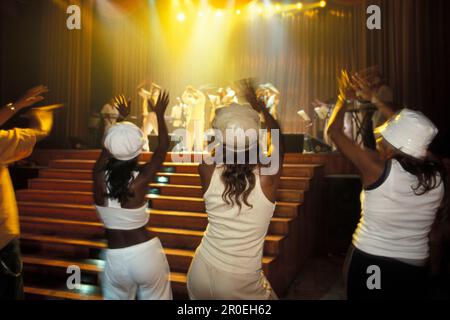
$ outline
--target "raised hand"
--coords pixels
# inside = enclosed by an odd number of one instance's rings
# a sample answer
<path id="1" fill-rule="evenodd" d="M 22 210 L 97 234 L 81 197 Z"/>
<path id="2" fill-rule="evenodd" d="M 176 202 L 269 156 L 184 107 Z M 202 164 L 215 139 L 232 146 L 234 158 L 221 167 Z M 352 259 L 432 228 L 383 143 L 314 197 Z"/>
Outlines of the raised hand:
<path id="1" fill-rule="evenodd" d="M 131 110 L 131 100 L 129 100 L 127 101 L 124 95 L 119 95 L 114 98 L 114 106 L 119 112 L 121 118 L 125 119 L 130 114 Z"/>
<path id="2" fill-rule="evenodd" d="M 353 86 L 355 91 L 356 91 L 357 96 L 367 101 L 372 101 L 373 98 L 376 93 L 375 87 L 376 87 L 371 81 L 364 77 L 358 74 L 356 74 L 352 76 L 352 86 Z"/>
<path id="3" fill-rule="evenodd" d="M 156 103 L 153 108 L 154 112 L 158 115 L 156 116 L 164 116 L 166 110 L 170 100 L 169 99 L 169 94 L 167 91 L 163 90 L 160 94 Z M 151 101 L 149 101 L 149 104 L 151 104 Z"/>
<path id="4" fill-rule="evenodd" d="M 263 101 L 257 97 L 254 81 L 255 80 L 248 78 L 250 79 L 244 79 L 239 82 L 240 89 L 242 94 L 244 95 L 246 99 L 250 104 L 257 112 L 261 112 L 265 109 L 265 105 Z"/>
<path id="5" fill-rule="evenodd" d="M 355 89 L 351 81 L 350 80 L 347 70 L 343 69 L 341 72 L 340 76 L 338 79 L 338 85 L 340 99 L 341 98 L 345 100 L 348 99 L 355 99 L 356 97 Z"/>
<path id="6" fill-rule="evenodd" d="M 39 85 L 28 90 L 14 105 L 17 109 L 22 109 L 33 105 L 38 102 L 43 100 L 45 98 L 41 95 L 49 91 L 47 87 L 43 85 Z"/>

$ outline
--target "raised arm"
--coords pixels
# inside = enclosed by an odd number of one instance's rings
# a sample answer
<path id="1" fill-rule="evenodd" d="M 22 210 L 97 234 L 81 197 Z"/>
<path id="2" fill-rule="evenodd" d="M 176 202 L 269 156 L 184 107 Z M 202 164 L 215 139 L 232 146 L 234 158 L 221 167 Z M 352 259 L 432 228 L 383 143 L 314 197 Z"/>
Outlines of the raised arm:
<path id="1" fill-rule="evenodd" d="M 7 105 L 0 109 L 0 127 L 19 112 L 24 109 L 33 105 L 38 102 L 43 100 L 45 98 L 41 95 L 49 91 L 46 86 L 41 85 L 33 88 L 29 90 L 16 102 L 7 104 Z"/>
<path id="2" fill-rule="evenodd" d="M 369 101 L 376 106 L 381 113 L 386 119 L 390 119 L 391 117 L 395 115 L 395 106 L 391 103 L 384 102 L 378 97 L 377 92 L 374 88 L 376 87 L 372 84 L 370 79 L 364 77 L 357 73 L 352 77 L 351 85 L 356 92 L 364 99 L 367 101 Z"/>
<path id="3" fill-rule="evenodd" d="M 377 152 L 365 149 L 359 146 L 344 134 L 344 121 L 346 102 L 345 102 L 349 96 L 354 94 L 347 73 L 343 71 L 339 80 L 339 89 L 340 93 L 335 107 L 330 119 L 329 124 L 326 130 L 331 139 L 336 145 L 341 153 L 351 161 L 357 168 L 361 174 L 364 186 L 368 186 L 376 182 L 380 177 L 384 169 L 384 164 Z"/>
<path id="4" fill-rule="evenodd" d="M 251 79 L 245 79 L 240 82 L 240 86 L 247 100 L 250 104 L 257 112 L 262 113 L 268 130 L 278 130 L 280 139 L 279 146 L 272 146 L 272 152 L 279 152 L 279 159 L 282 160 L 284 156 L 284 150 L 285 150 L 280 126 L 276 119 L 271 115 L 268 109 L 265 105 L 263 100 L 257 98 L 255 86 Z"/>
<path id="5" fill-rule="evenodd" d="M 147 185 L 154 180 L 156 174 L 159 169 L 164 161 L 169 148 L 169 139 L 168 132 L 164 117 L 165 112 L 169 103 L 169 94 L 164 90 L 159 97 L 154 109 L 157 116 L 157 121 L 159 130 L 158 141 L 158 146 L 152 156 L 150 161 L 143 166 L 141 171 L 139 175 L 136 179 L 134 184 L 145 189 Z"/>

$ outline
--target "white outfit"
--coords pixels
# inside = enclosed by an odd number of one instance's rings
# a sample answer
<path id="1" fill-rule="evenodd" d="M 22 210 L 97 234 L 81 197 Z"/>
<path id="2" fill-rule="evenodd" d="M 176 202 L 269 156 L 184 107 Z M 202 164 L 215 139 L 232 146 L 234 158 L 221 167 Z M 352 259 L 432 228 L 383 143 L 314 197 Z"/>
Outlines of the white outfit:
<path id="1" fill-rule="evenodd" d="M 262 260 L 264 243 L 268 228 L 275 209 L 275 204 L 268 200 L 262 190 L 258 170 L 255 170 L 256 183 L 254 189 L 248 197 L 248 203 L 254 206 L 249 208 L 242 202 L 242 210 L 236 205 L 229 205 L 221 198 L 225 187 L 220 177 L 225 167 L 216 167 L 211 179 L 210 185 L 204 196 L 205 204 L 208 215 L 208 225 L 201 243 L 197 250 L 189 270 L 187 284 L 190 299 L 266 299 L 277 298 L 262 272 Z"/>
<path id="2" fill-rule="evenodd" d="M 153 131 L 158 136 L 158 126 L 156 113 L 152 111 L 150 113 L 148 110 L 148 100 L 152 98 L 152 92 L 148 91 L 143 88 L 139 89 L 139 95 L 143 98 L 142 107 L 142 128 L 141 128 L 147 138 Z M 149 151 L 148 139 L 147 142 L 144 146 L 143 150 Z"/>
<path id="3" fill-rule="evenodd" d="M 378 183 L 361 192 L 362 217 L 353 237 L 353 245 L 360 250 L 372 255 L 380 256 L 402 260 L 423 261 L 429 257 L 428 235 L 444 195 L 444 188 L 443 184 L 423 195 L 416 195 L 412 188 L 418 185 L 418 178 L 406 171 L 397 160 L 392 160 L 386 165 L 385 173 Z"/>
<path id="4" fill-rule="evenodd" d="M 197 96 L 195 96 L 187 90 L 182 97 L 183 102 L 189 106 L 189 115 L 186 126 L 187 132 L 186 142 L 186 146 L 187 150 L 192 151 L 203 151 L 204 142 L 205 124 L 205 108 L 206 98 L 204 94 L 200 91 L 196 91 Z"/>
<path id="5" fill-rule="evenodd" d="M 150 239 L 152 240 L 128 247 L 116 249 L 107 249 L 105 255 L 105 268 L 102 277 L 102 288 L 104 300 L 132 300 L 136 298 L 143 300 L 168 300 L 172 299 L 172 293 L 170 279 L 170 272 L 169 265 L 159 238 Z M 149 217 L 146 204 L 142 208 L 131 209 L 121 208 L 120 202 L 115 199 L 111 199 L 107 198 L 107 206 L 95 206 L 98 214 L 104 225 L 107 229 L 130 230 L 138 229 L 148 224 Z M 139 173 L 135 172 L 135 178 Z"/>
<path id="6" fill-rule="evenodd" d="M 104 135 L 105 135 L 109 128 L 115 124 L 116 124 L 117 120 L 119 117 L 119 112 L 117 108 L 108 103 L 102 107 L 100 113 L 104 121 Z"/>

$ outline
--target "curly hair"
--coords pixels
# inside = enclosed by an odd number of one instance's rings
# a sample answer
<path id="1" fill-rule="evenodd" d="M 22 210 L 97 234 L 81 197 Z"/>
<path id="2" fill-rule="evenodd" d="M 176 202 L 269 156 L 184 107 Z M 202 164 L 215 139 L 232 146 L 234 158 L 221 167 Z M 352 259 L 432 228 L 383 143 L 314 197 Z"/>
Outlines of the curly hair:
<path id="1" fill-rule="evenodd" d="M 122 161 L 112 158 L 111 158 L 106 165 L 105 169 L 106 173 L 107 191 L 105 196 L 112 199 L 116 199 L 123 205 L 127 202 L 129 198 L 134 196 L 134 193 L 130 191 L 129 186 L 134 179 L 133 171 L 138 170 L 138 158 L 126 161 Z"/>

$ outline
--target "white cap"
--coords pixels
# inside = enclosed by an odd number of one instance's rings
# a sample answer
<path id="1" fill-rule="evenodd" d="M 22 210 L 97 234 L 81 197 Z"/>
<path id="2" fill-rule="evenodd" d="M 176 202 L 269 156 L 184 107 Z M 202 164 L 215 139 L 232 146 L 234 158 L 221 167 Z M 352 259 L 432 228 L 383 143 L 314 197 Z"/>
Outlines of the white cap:
<path id="1" fill-rule="evenodd" d="M 376 133 L 380 133 L 387 142 L 400 151 L 410 156 L 418 159 L 422 159 L 426 157 L 428 148 L 431 143 L 438 133 L 438 130 L 430 120 L 420 112 L 404 108 L 403 110 L 382 126 L 376 129 Z"/>
<path id="2" fill-rule="evenodd" d="M 140 155 L 146 142 L 145 136 L 141 129 L 131 122 L 120 122 L 110 127 L 106 133 L 104 144 L 105 147 L 116 160 L 127 161 L 135 158 Z"/>
<path id="3" fill-rule="evenodd" d="M 222 133 L 223 142 L 228 149 L 237 152 L 248 150 L 257 145 L 258 141 L 259 130 L 261 127 L 261 122 L 259 114 L 249 104 L 242 104 L 233 103 L 228 106 L 221 108 L 216 111 L 216 115 L 211 126 L 215 129 L 217 129 Z M 233 133 L 233 137 L 240 141 L 240 136 L 245 138 L 245 145 L 242 149 L 237 145 L 230 143 L 228 148 L 226 143 L 227 133 Z M 245 132 L 250 129 L 255 131 L 256 135 L 255 140 L 250 136 L 244 137 Z"/>

